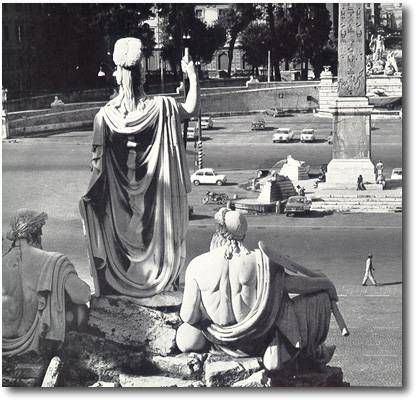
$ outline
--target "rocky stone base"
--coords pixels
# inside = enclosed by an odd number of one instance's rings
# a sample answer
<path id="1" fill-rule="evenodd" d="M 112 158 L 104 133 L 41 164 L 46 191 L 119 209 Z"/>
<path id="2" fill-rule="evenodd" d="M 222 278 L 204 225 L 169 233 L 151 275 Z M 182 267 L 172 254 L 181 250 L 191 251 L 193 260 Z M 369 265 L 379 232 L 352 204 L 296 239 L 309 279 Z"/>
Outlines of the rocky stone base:
<path id="1" fill-rule="evenodd" d="M 114 342 L 136 348 L 141 351 L 145 351 L 149 353 L 163 355 L 169 355 L 177 352 L 175 338 L 177 329 L 181 324 L 177 299 L 173 299 L 172 302 L 160 300 L 153 303 L 146 302 L 146 306 L 141 305 L 144 300 L 123 296 L 104 296 L 106 297 L 93 298 L 91 302 L 91 308 L 88 325 L 100 335 Z"/>
<path id="2" fill-rule="evenodd" d="M 88 329 L 83 332 L 68 332 L 64 346 L 58 354 L 63 365 L 56 380 L 56 386 L 101 387 L 255 387 L 259 388 L 277 386 L 348 386 L 343 381 L 342 371 L 338 368 L 328 367 L 300 372 L 291 370 L 270 373 L 265 370 L 261 358 L 233 358 L 221 352 L 200 354 L 193 353 L 179 354 L 175 341 L 176 328 L 181 324 L 178 313 L 178 299 L 162 297 L 143 305 L 131 298 L 110 296 L 92 300 Z M 26 357 L 3 358 L 3 386 L 41 386 L 50 358 Z"/>
<path id="3" fill-rule="evenodd" d="M 305 370 L 301 371 L 297 370 L 289 370 L 269 372 L 269 375 L 271 379 L 271 385 L 274 387 L 350 387 L 349 383 L 343 381 L 343 373 L 341 369 L 342 368 L 326 366 L 316 370 Z"/>
<path id="4" fill-rule="evenodd" d="M 49 364 L 50 359 L 31 354 L 20 356 L 2 357 L 2 387 L 40 387 Z"/>

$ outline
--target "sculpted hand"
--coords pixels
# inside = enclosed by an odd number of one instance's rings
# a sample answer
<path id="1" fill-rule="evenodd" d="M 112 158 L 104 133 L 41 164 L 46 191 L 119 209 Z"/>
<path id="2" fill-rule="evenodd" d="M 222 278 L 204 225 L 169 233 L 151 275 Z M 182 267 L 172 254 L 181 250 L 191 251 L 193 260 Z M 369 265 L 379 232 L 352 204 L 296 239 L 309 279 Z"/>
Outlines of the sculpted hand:
<path id="1" fill-rule="evenodd" d="M 187 61 L 184 57 L 181 62 L 181 68 L 183 72 L 187 74 L 189 78 L 194 77 L 196 77 L 196 73 L 195 66 L 192 60 Z"/>

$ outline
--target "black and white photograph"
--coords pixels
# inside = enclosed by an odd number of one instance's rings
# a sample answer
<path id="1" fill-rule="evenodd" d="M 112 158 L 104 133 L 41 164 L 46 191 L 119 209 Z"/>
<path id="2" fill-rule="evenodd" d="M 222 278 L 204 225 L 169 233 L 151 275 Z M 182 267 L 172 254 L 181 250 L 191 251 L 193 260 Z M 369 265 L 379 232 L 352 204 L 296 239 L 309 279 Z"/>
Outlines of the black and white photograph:
<path id="1" fill-rule="evenodd" d="M 410 69 L 404 67 L 405 40 L 403 18 L 406 3 L 320 3 L 179 2 L 71 3 L 2 2 L 2 388 L 199 388 L 198 394 L 209 388 L 256 389 L 252 394 L 289 388 L 366 388 L 403 389 L 406 385 L 405 339 L 405 251 L 403 199 L 403 152 L 406 148 L 402 108 L 403 86 Z"/>

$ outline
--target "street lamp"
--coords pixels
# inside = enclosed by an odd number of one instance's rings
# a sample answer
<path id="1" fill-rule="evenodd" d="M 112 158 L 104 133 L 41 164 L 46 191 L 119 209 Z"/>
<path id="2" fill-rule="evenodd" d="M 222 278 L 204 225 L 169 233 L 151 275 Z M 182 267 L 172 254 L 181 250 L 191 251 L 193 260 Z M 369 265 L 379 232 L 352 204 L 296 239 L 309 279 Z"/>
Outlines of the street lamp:
<path id="1" fill-rule="evenodd" d="M 191 38 L 189 31 L 187 34 L 183 34 L 182 38 L 183 42 L 184 50 L 184 57 L 187 63 L 188 61 L 189 63 L 189 42 Z M 184 121 L 184 126 L 183 130 L 184 146 L 186 150 L 187 144 L 187 133 L 189 122 L 188 118 Z M 185 103 L 186 101 L 187 93 L 186 84 L 185 79 L 186 81 L 186 75 L 187 74 L 183 73 L 183 78 L 184 98 Z"/>

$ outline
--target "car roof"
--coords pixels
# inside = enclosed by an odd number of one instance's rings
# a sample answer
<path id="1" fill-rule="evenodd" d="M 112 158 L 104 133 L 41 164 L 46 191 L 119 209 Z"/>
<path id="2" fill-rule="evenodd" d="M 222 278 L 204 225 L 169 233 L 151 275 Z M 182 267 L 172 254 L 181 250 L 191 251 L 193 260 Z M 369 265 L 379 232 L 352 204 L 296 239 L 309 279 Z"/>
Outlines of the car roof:
<path id="1" fill-rule="evenodd" d="M 401 172 L 402 170 L 402 168 L 393 168 L 392 173 L 393 171 L 396 172 Z"/>
<path id="2" fill-rule="evenodd" d="M 277 131 L 283 132 L 287 132 L 291 130 L 291 128 L 278 128 Z"/>
<path id="3" fill-rule="evenodd" d="M 315 131 L 314 129 L 308 128 L 307 129 L 303 129 L 302 132 L 306 133 L 311 132 L 311 133 Z"/>
<path id="4" fill-rule="evenodd" d="M 201 168 L 203 169 L 199 169 L 196 171 L 194 172 L 201 172 L 210 171 L 214 171 L 214 169 L 212 168 Z"/>

